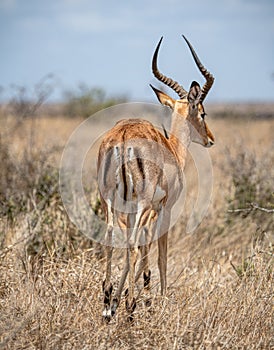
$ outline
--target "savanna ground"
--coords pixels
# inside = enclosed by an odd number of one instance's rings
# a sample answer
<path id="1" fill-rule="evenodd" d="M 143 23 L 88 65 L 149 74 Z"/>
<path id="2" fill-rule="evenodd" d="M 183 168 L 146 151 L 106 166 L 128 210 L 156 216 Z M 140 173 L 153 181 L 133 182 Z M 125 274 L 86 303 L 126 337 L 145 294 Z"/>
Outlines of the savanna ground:
<path id="1" fill-rule="evenodd" d="M 212 107 L 212 118 L 208 107 L 208 122 L 216 137 L 216 144 L 209 150 L 213 165 L 214 185 L 211 204 L 206 217 L 194 233 L 187 234 L 185 228 L 187 219 L 197 195 L 197 182 L 195 169 L 190 158 L 187 165 L 186 176 L 188 187 L 186 207 L 182 216 L 170 233 L 168 257 L 168 291 L 165 297 L 160 297 L 157 264 L 157 246 L 153 244 L 150 257 L 152 273 L 152 307 L 144 307 L 142 290 L 139 295 L 133 324 L 128 323 L 123 299 L 114 319 L 107 325 L 102 319 L 102 281 L 104 277 L 105 257 L 99 246 L 88 239 L 71 223 L 64 209 L 58 187 L 58 168 L 63 148 L 70 134 L 82 120 L 39 115 L 38 117 L 16 120 L 3 114 L 1 118 L 0 153 L 1 160 L 0 185 L 0 248 L 0 349 L 9 349 L 274 349 L 274 260 L 273 193 L 274 167 L 273 137 L 274 131 L 274 119 L 250 118 L 244 107 L 230 111 Z M 118 250 L 114 258 L 114 286 L 122 269 L 123 251 Z M 100 208 L 95 192 L 90 195 L 91 205 L 100 213 Z"/>

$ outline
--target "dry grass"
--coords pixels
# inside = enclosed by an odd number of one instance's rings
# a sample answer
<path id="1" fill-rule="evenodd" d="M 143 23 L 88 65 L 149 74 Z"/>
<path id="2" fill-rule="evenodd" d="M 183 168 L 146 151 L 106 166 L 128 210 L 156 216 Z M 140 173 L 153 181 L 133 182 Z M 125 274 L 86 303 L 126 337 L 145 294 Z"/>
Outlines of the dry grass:
<path id="1" fill-rule="evenodd" d="M 185 214 L 170 233 L 168 261 L 168 292 L 165 298 L 159 296 L 159 281 L 156 261 L 157 249 L 153 245 L 151 255 L 153 291 L 153 302 L 150 308 L 145 307 L 140 292 L 133 324 L 128 324 L 123 300 L 115 318 L 107 325 L 101 320 L 104 260 L 96 246 L 78 232 L 66 215 L 58 191 L 58 175 L 56 171 L 62 148 L 68 136 L 79 121 L 49 118 L 36 121 L 35 141 L 29 150 L 30 121 L 25 121 L 13 135 L 7 133 L 8 128 L 1 134 L 0 147 L 2 162 L 0 189 L 1 211 L 0 234 L 0 348 L 7 349 L 247 349 L 274 349 L 274 311 L 273 307 L 274 279 L 274 264 L 273 213 L 266 213 L 250 207 L 250 200 L 273 210 L 273 141 L 274 121 L 210 120 L 218 142 L 210 152 L 214 169 L 214 189 L 212 203 L 207 216 L 197 230 L 191 234 L 185 234 L 185 218 L 195 197 L 195 182 L 192 178 L 192 165 L 190 161 L 186 175 L 189 180 L 189 199 Z M 123 252 L 119 251 L 115 253 L 114 268 L 118 273 L 122 267 Z M 116 273 L 114 284 L 119 280 Z M 235 212 L 238 207 L 244 211 Z"/>

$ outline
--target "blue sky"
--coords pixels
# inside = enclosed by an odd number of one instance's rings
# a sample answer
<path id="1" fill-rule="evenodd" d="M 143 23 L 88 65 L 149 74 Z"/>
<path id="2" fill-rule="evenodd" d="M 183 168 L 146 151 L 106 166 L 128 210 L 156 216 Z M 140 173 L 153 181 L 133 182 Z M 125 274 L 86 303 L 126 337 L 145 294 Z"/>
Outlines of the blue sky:
<path id="1" fill-rule="evenodd" d="M 49 0 L 45 1 L 31 0 L 0 0 L 0 85 L 4 88 L 2 99 L 10 93 L 12 84 L 32 86 L 48 73 L 55 74 L 57 84 L 53 98 L 62 96 L 62 90 L 74 88 L 81 82 L 94 86 L 103 87 L 109 95 L 126 95 L 133 101 L 156 101 L 148 83 L 157 84 L 151 73 L 151 57 L 160 37 L 165 36 L 159 55 L 159 67 L 163 73 L 178 81 L 187 89 L 193 79 L 203 83 L 203 79 L 197 70 L 181 34 L 185 34 L 196 50 L 203 64 L 214 74 L 216 80 L 207 100 L 212 102 L 263 101 L 274 101 L 274 0 L 212 0 L 206 1 L 160 0 L 154 1 L 140 0 L 132 2 L 124 0 L 116 1 L 84 0 Z"/>

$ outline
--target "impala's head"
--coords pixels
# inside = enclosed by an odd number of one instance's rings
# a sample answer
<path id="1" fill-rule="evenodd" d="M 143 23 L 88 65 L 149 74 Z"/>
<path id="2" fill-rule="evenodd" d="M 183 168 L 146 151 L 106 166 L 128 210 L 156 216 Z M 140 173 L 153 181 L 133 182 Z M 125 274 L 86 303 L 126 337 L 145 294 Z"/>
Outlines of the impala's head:
<path id="1" fill-rule="evenodd" d="M 187 39 L 183 36 L 191 52 L 195 62 L 198 68 L 206 80 L 205 85 L 201 88 L 199 84 L 195 81 L 192 82 L 189 91 L 187 91 L 175 81 L 165 76 L 158 70 L 157 63 L 158 53 L 163 37 L 160 40 L 153 55 L 152 66 L 152 70 L 155 77 L 160 81 L 174 90 L 181 99 L 176 100 L 159 90 L 151 86 L 161 104 L 168 106 L 178 115 L 189 121 L 191 126 L 191 141 L 201 144 L 206 147 L 211 147 L 214 143 L 214 138 L 205 121 L 206 114 L 204 109 L 203 102 L 207 95 L 214 81 L 214 78 L 211 74 L 202 64 L 193 48 Z"/>

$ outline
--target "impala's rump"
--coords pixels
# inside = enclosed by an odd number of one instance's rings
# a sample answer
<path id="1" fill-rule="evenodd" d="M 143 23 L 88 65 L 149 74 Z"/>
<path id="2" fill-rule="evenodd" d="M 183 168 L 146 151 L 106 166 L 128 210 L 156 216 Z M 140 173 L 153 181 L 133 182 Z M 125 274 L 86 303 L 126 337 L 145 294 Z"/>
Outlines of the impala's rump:
<path id="1" fill-rule="evenodd" d="M 114 203 L 116 200 L 116 208 L 118 203 L 123 205 L 119 211 L 122 213 L 128 211 L 125 207 L 143 201 L 143 205 L 152 205 L 154 209 L 163 201 L 167 193 L 164 189 L 167 175 L 164 170 L 168 171 L 168 166 L 177 169 L 176 158 L 171 147 L 167 142 L 165 137 L 149 122 L 141 119 L 130 119 L 118 122 L 112 130 L 104 138 L 99 151 L 98 166 L 98 178 L 102 181 L 101 186 L 99 180 L 99 190 L 104 202 L 108 197 Z"/>

